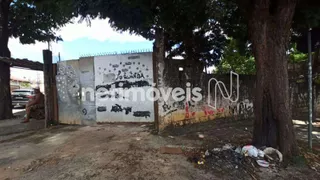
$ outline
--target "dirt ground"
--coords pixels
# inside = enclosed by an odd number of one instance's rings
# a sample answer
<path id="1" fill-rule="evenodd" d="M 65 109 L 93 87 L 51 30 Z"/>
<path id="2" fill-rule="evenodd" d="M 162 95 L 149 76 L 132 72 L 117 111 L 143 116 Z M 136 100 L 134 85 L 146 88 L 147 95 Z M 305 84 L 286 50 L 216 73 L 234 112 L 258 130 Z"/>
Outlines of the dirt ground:
<path id="1" fill-rule="evenodd" d="M 172 155 L 160 154 L 159 149 L 161 146 L 169 144 L 190 146 L 191 142 L 186 141 L 172 142 L 168 139 L 150 134 L 148 127 L 141 127 L 141 125 L 103 125 L 95 127 L 81 127 L 73 126 L 56 128 L 46 131 L 42 131 L 30 134 L 25 137 L 17 137 L 16 139 L 3 141 L 0 146 L 0 179 L 6 180 L 17 179 L 33 180 L 40 179 L 125 179 L 213 179 L 215 176 L 195 168 L 180 155 Z"/>
<path id="2" fill-rule="evenodd" d="M 312 169 L 305 165 L 299 167 L 293 166 L 276 172 L 270 169 L 258 169 L 252 176 L 252 173 L 241 174 L 240 168 L 229 166 L 229 172 L 221 171 L 219 172 L 212 170 L 214 166 L 206 162 L 204 166 L 189 162 L 185 154 L 174 155 L 172 154 L 160 154 L 159 148 L 165 146 L 180 147 L 186 151 L 192 149 L 211 149 L 215 147 L 220 147 L 227 143 L 235 145 L 246 144 L 250 139 L 250 122 L 237 122 L 236 125 L 227 123 L 220 124 L 215 122 L 212 122 L 199 125 L 192 125 L 181 128 L 169 129 L 161 135 L 157 135 L 153 134 L 149 124 L 105 124 L 92 127 L 72 126 L 58 126 L 46 130 L 36 131 L 32 131 L 7 137 L 0 137 L 0 180 L 24 179 L 28 180 L 57 179 L 158 179 L 248 179 L 318 179 L 319 175 L 320 169 Z M 225 164 L 230 157 L 221 157 L 221 166 Z M 202 134 L 205 138 L 198 138 Z M 210 166 L 211 168 L 204 168 Z"/>

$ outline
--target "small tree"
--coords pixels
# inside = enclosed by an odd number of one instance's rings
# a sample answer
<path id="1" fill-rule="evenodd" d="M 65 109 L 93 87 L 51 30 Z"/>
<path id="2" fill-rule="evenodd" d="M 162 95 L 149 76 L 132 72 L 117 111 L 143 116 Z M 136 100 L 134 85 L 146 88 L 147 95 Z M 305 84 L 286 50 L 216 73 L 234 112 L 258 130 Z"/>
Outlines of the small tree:
<path id="1" fill-rule="evenodd" d="M 30 88 L 31 87 L 31 83 L 29 82 L 23 82 L 19 85 L 23 88 Z"/>
<path id="2" fill-rule="evenodd" d="M 226 48 L 225 47 L 224 52 L 221 60 L 219 64 L 217 67 L 216 73 L 228 73 L 231 71 L 235 72 L 239 74 L 255 74 L 256 72 L 255 64 L 253 56 L 241 54 L 237 41 L 238 40 L 232 39 L 230 39 L 230 41 Z"/>

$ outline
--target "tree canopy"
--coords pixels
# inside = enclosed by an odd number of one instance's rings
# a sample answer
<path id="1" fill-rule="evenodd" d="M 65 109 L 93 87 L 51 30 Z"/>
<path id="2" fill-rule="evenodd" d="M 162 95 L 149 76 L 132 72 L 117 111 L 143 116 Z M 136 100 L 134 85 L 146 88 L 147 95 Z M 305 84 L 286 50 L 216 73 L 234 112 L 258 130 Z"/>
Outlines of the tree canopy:
<path id="1" fill-rule="evenodd" d="M 252 12 L 247 10 L 253 8 L 253 4 L 246 0 L 217 0 L 219 1 L 214 1 L 215 9 L 220 15 L 217 20 L 220 22 L 224 32 L 227 36 L 237 39 L 239 47 L 241 54 L 248 53 L 248 44 L 250 44 L 248 29 L 248 24 L 247 22 L 248 18 Z M 320 2 L 311 0 L 298 0 L 292 22 L 291 39 L 291 43 L 293 44 L 297 43 L 297 50 L 304 53 L 307 53 L 307 32 L 309 28 L 313 28 L 312 32 L 313 34 L 312 39 L 313 46 L 313 50 L 315 46 L 320 40 L 320 35 L 319 31 L 320 23 Z M 275 9 L 280 2 L 270 0 L 268 3 L 270 3 L 271 11 L 273 6 Z"/>
<path id="2" fill-rule="evenodd" d="M 235 72 L 239 74 L 249 74 L 254 75 L 256 72 L 255 62 L 254 58 L 252 54 L 249 54 L 249 52 L 247 49 L 247 55 L 242 54 L 239 48 L 238 42 L 234 39 L 230 39 L 230 40 L 227 46 L 225 47 L 220 63 L 218 64 L 214 73 L 223 74 L 227 74 L 231 71 Z M 299 64 L 308 60 L 308 55 L 297 50 L 297 44 L 295 43 L 291 43 L 290 48 L 288 51 L 289 55 L 289 63 L 292 64 Z M 303 72 L 299 72 L 297 73 L 301 73 Z"/>
<path id="3" fill-rule="evenodd" d="M 191 0 L 179 0 L 175 1 L 165 0 L 157 0 L 153 1 L 149 0 L 122 0 L 118 1 L 114 0 L 107 1 L 81 0 L 75 0 L 75 5 L 79 11 L 83 18 L 109 18 L 110 25 L 119 31 L 128 31 L 132 33 L 140 35 L 150 40 L 154 40 L 155 36 L 155 31 L 159 28 L 165 30 L 166 42 L 166 48 L 170 58 L 177 55 L 183 56 L 186 59 L 199 60 L 209 65 L 217 63 L 222 55 L 222 51 L 226 41 L 219 23 L 215 19 L 216 14 L 212 10 L 212 2 L 208 0 L 193 1 Z"/>
<path id="4" fill-rule="evenodd" d="M 228 44 L 224 50 L 224 52 L 220 62 L 217 66 L 216 68 L 216 72 L 214 73 L 223 74 L 227 74 L 231 71 L 232 71 L 239 74 L 249 74 L 254 75 L 256 72 L 254 57 L 252 55 L 248 56 L 241 54 L 238 44 L 237 40 L 233 39 L 230 39 Z"/>
<path id="5" fill-rule="evenodd" d="M 29 0 L 15 0 L 11 2 L 9 9 L 9 22 L 8 20 L 9 37 L 19 38 L 19 39 L 22 44 L 26 44 L 35 43 L 35 41 L 59 41 L 63 39 L 55 33 L 61 27 L 70 21 L 73 16 L 74 18 L 75 12 L 71 5 L 72 1 L 59 1 L 49 0 L 45 1 Z"/>

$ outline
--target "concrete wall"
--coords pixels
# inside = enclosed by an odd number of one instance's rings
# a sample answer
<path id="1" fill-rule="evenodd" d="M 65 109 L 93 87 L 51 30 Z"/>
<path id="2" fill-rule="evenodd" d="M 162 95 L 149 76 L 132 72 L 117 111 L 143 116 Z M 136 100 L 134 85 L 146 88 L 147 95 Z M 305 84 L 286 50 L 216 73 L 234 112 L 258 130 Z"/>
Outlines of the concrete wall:
<path id="1" fill-rule="evenodd" d="M 82 124 L 81 102 L 80 95 L 80 90 L 81 88 L 80 83 L 80 79 L 79 60 L 71 60 L 69 61 L 65 61 L 59 62 L 57 66 L 58 66 L 56 79 L 58 96 L 59 115 L 59 119 L 60 123 L 69 124 Z"/>
<path id="2" fill-rule="evenodd" d="M 175 101 L 172 97 L 167 100 L 161 99 L 158 101 L 159 109 L 159 118 L 158 116 L 160 130 L 171 125 L 176 126 L 218 119 L 226 119 L 237 120 L 250 118 L 254 118 L 253 105 L 253 101 L 255 89 L 255 75 L 239 75 L 239 98 L 237 102 L 232 102 L 229 100 L 224 99 L 218 87 L 217 91 L 217 108 L 208 107 L 208 99 L 210 95 L 210 105 L 214 105 L 215 101 L 214 91 L 215 84 L 213 80 L 209 91 L 208 83 L 211 78 L 213 78 L 224 83 L 226 87 L 225 91 L 221 85 L 223 93 L 226 97 L 227 93 L 232 94 L 231 99 L 236 100 L 236 89 L 235 76 L 232 76 L 233 83 L 232 86 L 232 90 L 230 90 L 230 75 L 212 75 L 214 74 L 206 75 L 205 73 L 199 77 L 190 76 L 185 74 L 185 71 L 179 71 L 179 67 L 185 67 L 184 61 L 165 60 L 167 62 L 158 62 L 158 87 L 165 89 L 181 87 L 183 89 L 187 88 L 186 82 L 190 82 L 191 92 L 194 87 L 194 84 L 198 84 L 202 90 L 201 93 L 203 97 L 201 101 L 196 102 L 189 98 L 190 99 L 185 98 L 179 101 Z M 293 77 L 290 78 L 290 90 L 292 105 L 293 118 L 307 120 L 307 86 L 306 82 L 301 83 Z M 319 99 L 319 90 L 317 90 L 317 99 Z M 319 113 L 319 104 L 317 104 L 318 111 Z M 202 83 L 196 83 L 200 81 Z"/>
<path id="3" fill-rule="evenodd" d="M 83 90 L 83 88 L 89 88 L 93 90 L 95 89 L 94 83 L 95 79 L 94 64 L 94 58 L 92 57 L 88 57 L 86 58 L 80 58 L 79 61 L 79 67 L 80 73 L 79 71 L 80 76 L 81 96 L 80 108 L 82 115 L 82 124 L 90 124 L 95 123 L 96 117 L 96 115 L 95 98 L 89 98 L 90 96 L 95 97 L 95 91 L 90 92 L 93 94 L 85 94 Z"/>
<path id="4" fill-rule="evenodd" d="M 233 102 L 224 98 L 218 88 L 216 99 L 215 100 L 214 87 L 215 87 L 213 81 L 211 84 L 211 92 L 209 92 L 208 87 L 208 83 L 204 83 L 204 87 L 201 87 L 202 91 L 200 91 L 203 99 L 199 101 L 195 101 L 191 98 L 196 96 L 191 95 L 189 99 L 185 98 L 180 101 L 175 101 L 171 96 L 169 100 L 164 101 L 164 100 L 159 101 L 159 118 L 160 130 L 169 125 L 178 125 L 191 124 L 211 120 L 222 118 L 233 119 L 235 120 L 245 118 L 249 118 L 253 116 L 253 107 L 252 96 L 253 83 L 249 77 L 240 77 L 239 101 Z M 227 92 L 223 90 L 224 95 L 232 94 L 231 97 L 232 100 L 236 100 L 236 85 L 237 84 L 233 83 L 233 87 L 231 93 L 230 92 L 230 75 L 225 75 L 221 76 L 207 76 L 202 82 L 209 82 L 210 78 L 214 78 L 225 83 L 227 90 Z M 173 88 L 177 87 L 167 84 L 164 81 L 165 86 L 160 87 L 166 89 Z M 181 83 L 182 86 L 186 93 L 187 91 L 187 86 Z M 192 92 L 194 88 L 190 82 L 190 92 Z M 216 103 L 216 108 L 212 108 L 211 106 L 214 106 Z M 177 78 L 175 82 L 180 82 Z"/>
<path id="5" fill-rule="evenodd" d="M 93 124 L 97 122 L 153 122 L 155 117 L 154 112 L 154 101 L 146 99 L 145 92 L 152 88 L 153 80 L 153 72 L 152 53 L 138 53 L 134 54 L 115 55 L 81 58 L 77 60 L 63 61 L 58 63 L 58 70 L 56 78 L 57 85 L 59 112 L 59 119 L 60 123 L 71 124 Z M 154 91 L 148 91 L 151 93 Z"/>
<path id="6" fill-rule="evenodd" d="M 160 130 L 170 125 L 181 125 L 223 118 L 236 120 L 249 118 L 253 118 L 253 101 L 255 86 L 255 76 L 243 75 L 239 75 L 239 92 L 238 101 L 233 102 L 224 98 L 223 96 L 231 95 L 231 99 L 235 100 L 237 97 L 237 85 L 236 76 L 224 75 L 207 75 L 204 73 L 199 76 L 189 75 L 185 73 L 188 71 L 179 71 L 180 67 L 184 68 L 186 63 L 182 60 L 174 60 L 163 62 L 156 62 L 155 66 L 156 74 L 153 69 L 152 53 L 138 53 L 134 54 L 115 55 L 81 58 L 79 60 L 63 61 L 58 63 L 57 85 L 59 109 L 59 118 L 61 123 L 72 124 L 92 124 L 98 122 L 152 122 L 156 120 Z M 297 81 L 292 78 L 290 80 L 290 89 L 293 113 L 293 117 L 296 118 L 301 115 L 307 119 L 307 87 L 306 82 Z M 153 91 L 154 74 L 156 76 L 157 87 L 160 91 L 161 98 L 155 103 L 145 96 L 152 96 Z M 172 96 L 172 90 L 175 88 L 180 88 L 185 91 L 184 97 L 176 101 Z M 223 89 L 215 89 L 215 84 L 213 80 L 209 89 L 208 81 L 213 78 L 224 83 L 226 87 L 220 86 Z M 197 101 L 193 98 L 197 97 L 192 91 L 198 86 L 202 90 L 197 92 L 202 96 L 201 100 Z M 165 99 L 163 92 L 167 93 L 170 89 L 168 99 Z M 216 103 L 217 108 L 209 107 Z M 231 79 L 233 83 L 230 91 Z M 215 98 L 215 92 L 217 92 L 217 97 Z M 319 91 L 317 91 L 319 100 Z"/>
<path id="7" fill-rule="evenodd" d="M 150 122 L 154 121 L 154 112 L 153 101 L 146 99 L 144 100 L 140 98 L 146 98 L 143 92 L 147 92 L 147 90 L 152 88 L 153 78 L 153 72 L 152 53 L 142 53 L 138 54 L 117 55 L 109 56 L 99 56 L 94 58 L 95 70 L 95 84 L 96 90 L 102 94 L 101 96 L 96 98 L 96 116 L 97 122 Z"/>

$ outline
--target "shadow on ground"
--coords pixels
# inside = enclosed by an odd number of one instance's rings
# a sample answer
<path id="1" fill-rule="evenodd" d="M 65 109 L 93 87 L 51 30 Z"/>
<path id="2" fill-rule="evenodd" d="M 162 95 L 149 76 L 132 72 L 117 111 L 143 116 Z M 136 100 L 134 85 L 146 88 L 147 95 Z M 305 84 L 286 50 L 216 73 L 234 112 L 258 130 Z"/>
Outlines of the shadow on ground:
<path id="1" fill-rule="evenodd" d="M 27 132 L 18 136 L 0 142 L 0 179 L 24 179 L 28 180 L 47 179 L 129 179 L 220 179 L 318 179 L 320 169 L 311 170 L 303 159 L 300 167 L 292 165 L 285 169 L 279 169 L 252 167 L 241 166 L 254 164 L 254 161 L 249 161 L 244 164 L 235 161 L 234 151 L 230 150 L 211 155 L 209 159 L 200 165 L 189 157 L 216 148 L 220 148 L 229 143 L 234 146 L 240 146 L 251 143 L 252 120 L 234 121 L 217 120 L 198 124 L 188 125 L 181 127 L 169 127 L 160 135 L 152 134 L 152 124 L 102 124 L 91 127 L 87 126 L 58 126 L 44 130 Z M 162 147 L 182 148 L 183 154 L 166 154 L 159 152 Z M 296 129 L 298 133 L 305 133 L 305 125 L 300 124 Z M 299 139 L 304 143 L 305 137 L 299 135 Z M 304 152 L 309 156 L 318 156 L 311 153 Z"/>

